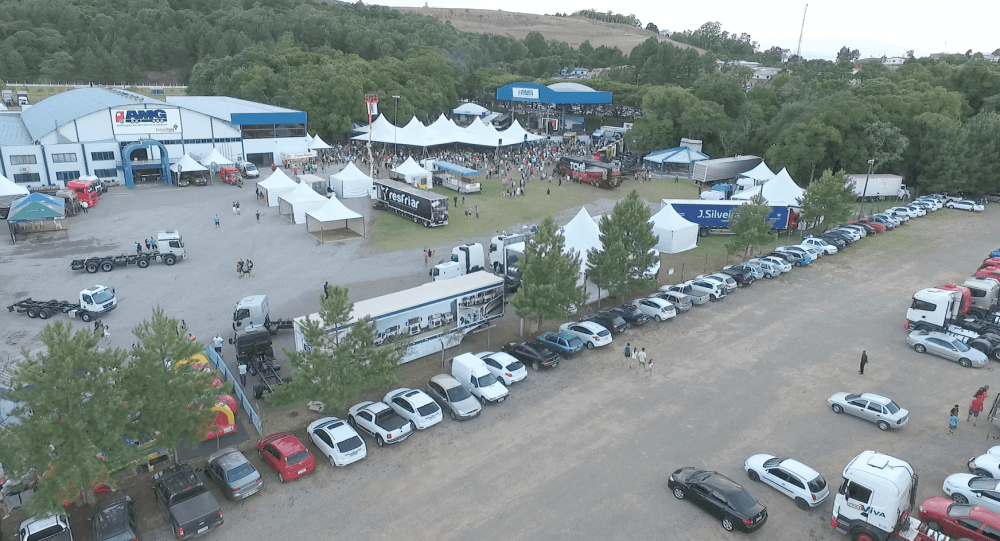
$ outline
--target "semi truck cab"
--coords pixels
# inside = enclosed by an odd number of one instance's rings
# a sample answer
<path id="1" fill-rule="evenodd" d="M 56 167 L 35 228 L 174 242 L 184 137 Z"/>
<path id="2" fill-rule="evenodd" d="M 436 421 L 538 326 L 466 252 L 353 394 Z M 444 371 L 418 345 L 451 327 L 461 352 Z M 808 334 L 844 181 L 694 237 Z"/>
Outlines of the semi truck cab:
<path id="1" fill-rule="evenodd" d="M 160 254 L 172 254 L 181 259 L 186 259 L 186 250 L 184 244 L 182 235 L 176 230 L 169 230 L 165 231 L 159 231 L 157 235 L 157 249 Z"/>
<path id="2" fill-rule="evenodd" d="M 839 532 L 847 534 L 853 539 L 869 538 L 876 541 L 887 541 L 896 532 L 909 526 L 911 512 L 914 508 L 918 477 L 908 463 L 900 459 L 873 451 L 866 450 L 850 461 L 843 471 L 843 482 L 835 498 L 831 518 L 831 526 Z"/>
<path id="3" fill-rule="evenodd" d="M 80 309 L 84 311 L 96 313 L 103 313 L 111 311 L 117 307 L 117 302 L 114 289 L 101 285 L 94 285 L 80 292 L 79 297 Z"/>
<path id="4" fill-rule="evenodd" d="M 478 243 L 472 243 L 459 246 L 453 248 L 450 261 L 436 265 L 431 269 L 430 274 L 433 281 L 440 281 L 483 270 L 485 265 L 482 245 Z"/>
<path id="5" fill-rule="evenodd" d="M 509 245 L 521 243 L 522 245 L 526 240 L 525 234 L 508 234 L 504 233 L 491 238 L 489 253 L 490 260 L 494 273 L 504 273 L 504 269 L 506 264 L 506 254 L 503 248 Z"/>
<path id="6" fill-rule="evenodd" d="M 266 295 L 252 295 L 245 297 L 236 303 L 233 316 L 233 326 L 234 330 L 242 327 L 245 329 L 249 327 L 262 326 L 269 320 L 269 313 L 268 300 Z"/>

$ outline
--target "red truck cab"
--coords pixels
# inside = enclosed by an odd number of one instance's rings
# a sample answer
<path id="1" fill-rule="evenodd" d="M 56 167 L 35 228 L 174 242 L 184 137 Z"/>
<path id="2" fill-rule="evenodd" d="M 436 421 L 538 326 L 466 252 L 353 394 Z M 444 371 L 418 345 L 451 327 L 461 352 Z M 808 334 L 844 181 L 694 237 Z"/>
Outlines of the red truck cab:
<path id="1" fill-rule="evenodd" d="M 86 204 L 88 208 L 94 208 L 98 203 L 98 192 L 96 187 L 92 181 L 76 179 L 66 182 L 66 188 L 76 192 L 81 203 Z"/>

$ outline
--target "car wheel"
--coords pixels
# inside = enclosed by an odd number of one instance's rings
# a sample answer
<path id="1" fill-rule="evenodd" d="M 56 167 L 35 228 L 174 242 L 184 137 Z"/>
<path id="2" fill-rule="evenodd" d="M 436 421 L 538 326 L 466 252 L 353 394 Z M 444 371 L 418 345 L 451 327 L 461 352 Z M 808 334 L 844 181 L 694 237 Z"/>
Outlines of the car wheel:
<path id="1" fill-rule="evenodd" d="M 832 404 L 832 409 L 834 413 L 839 414 L 843 413 L 843 407 L 838 404 Z"/>
<path id="2" fill-rule="evenodd" d="M 878 420 L 877 425 L 880 430 L 885 431 L 889 430 L 890 426 L 888 422 L 884 421 L 879 421 Z"/>
<path id="3" fill-rule="evenodd" d="M 588 341 L 586 344 L 587 348 L 592 350 L 593 348 L 594 350 L 594 345 L 592 342 Z"/>
<path id="4" fill-rule="evenodd" d="M 714 295 L 709 295 L 707 299 L 713 302 L 719 300 L 719 297 L 718 297 Z"/>
<path id="5" fill-rule="evenodd" d="M 534 361 L 531 365 L 533 371 L 538 371 L 540 367 L 540 365 L 538 361 Z"/>
<path id="6" fill-rule="evenodd" d="M 954 501 L 960 504 L 966 504 L 968 503 L 968 499 L 963 495 L 958 493 L 956 493 L 952 495 L 953 502 Z"/>
<path id="7" fill-rule="evenodd" d="M 376 443 L 378 447 L 382 447 L 384 446 L 384 442 L 381 436 L 377 434 L 376 439 Z"/>
<path id="8" fill-rule="evenodd" d="M 929 520 L 924 523 L 928 529 L 930 529 L 940 533 L 944 533 L 940 526 L 937 522 L 932 520 Z"/>
<path id="9" fill-rule="evenodd" d="M 924 353 L 926 352 L 926 348 L 924 345 L 920 344 L 915 344 L 914 347 L 915 351 L 919 353 Z"/>
<path id="10" fill-rule="evenodd" d="M 656 321 L 661 322 L 663 321 L 663 319 L 660 315 L 656 315 L 655 317 Z"/>
<path id="11" fill-rule="evenodd" d="M 679 486 L 678 486 L 673 489 L 673 495 L 678 499 L 684 499 L 686 496 L 686 492 L 684 488 Z"/>
<path id="12" fill-rule="evenodd" d="M 797 498 L 796 497 L 795 502 L 798 508 L 802 510 L 809 510 L 810 508 L 809 504 L 802 498 Z"/>
<path id="13" fill-rule="evenodd" d="M 747 471 L 747 472 L 749 479 L 756 482 L 760 480 L 758 473 L 754 470 L 751 469 Z"/>
<path id="14" fill-rule="evenodd" d="M 450 417 L 453 421 L 457 421 L 458 420 L 456 415 L 454 411 L 451 411 L 450 413 Z"/>
<path id="15" fill-rule="evenodd" d="M 962 358 L 959 360 L 959 364 L 963 367 L 967 368 L 971 366 L 971 361 L 966 358 Z"/>
<path id="16" fill-rule="evenodd" d="M 731 531 L 735 528 L 730 517 L 726 516 L 721 519 L 721 524 L 723 528 L 727 531 Z"/>
<path id="17" fill-rule="evenodd" d="M 765 273 L 764 277 L 767 279 L 772 279 L 773 277 L 774 276 L 770 273 Z"/>

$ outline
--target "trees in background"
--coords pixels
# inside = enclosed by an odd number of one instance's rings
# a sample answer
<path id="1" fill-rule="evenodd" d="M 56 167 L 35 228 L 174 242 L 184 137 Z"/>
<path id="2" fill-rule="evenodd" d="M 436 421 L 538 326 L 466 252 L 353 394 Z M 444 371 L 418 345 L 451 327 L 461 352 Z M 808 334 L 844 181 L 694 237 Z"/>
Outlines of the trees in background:
<path id="1" fill-rule="evenodd" d="M 848 181 L 847 176 L 840 172 L 836 173 L 827 168 L 819 178 L 810 183 L 801 202 L 802 207 L 801 220 L 808 223 L 839 225 L 849 220 L 857 208 L 857 197 Z"/>

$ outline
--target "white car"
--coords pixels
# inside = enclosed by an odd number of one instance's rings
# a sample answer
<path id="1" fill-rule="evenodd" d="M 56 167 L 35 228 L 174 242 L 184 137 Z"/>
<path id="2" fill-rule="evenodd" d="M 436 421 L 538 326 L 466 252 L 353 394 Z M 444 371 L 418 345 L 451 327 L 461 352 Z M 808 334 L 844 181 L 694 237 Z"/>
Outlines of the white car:
<path id="1" fill-rule="evenodd" d="M 902 225 L 903 221 L 900 217 L 894 214 L 886 212 L 873 215 L 872 218 L 881 218 L 897 227 Z"/>
<path id="2" fill-rule="evenodd" d="M 474 354 L 485 362 L 487 370 L 495 376 L 503 385 L 507 386 L 525 379 L 527 374 L 525 365 L 519 360 L 507 353 L 501 352 L 484 351 L 476 354 Z"/>
<path id="3" fill-rule="evenodd" d="M 428 428 L 438 423 L 444 418 L 440 406 L 428 395 L 423 391 L 418 389 L 400 388 L 386 394 L 383 401 L 401 417 L 411 422 L 419 430 Z"/>
<path id="4" fill-rule="evenodd" d="M 962 504 L 979 505 L 995 513 L 1000 513 L 1000 480 L 991 478 L 959 473 L 948 476 L 943 483 L 943 491 L 947 494 L 956 502 Z"/>
<path id="5" fill-rule="evenodd" d="M 917 216 L 920 217 L 927 215 L 927 210 L 920 205 L 916 205 L 910 204 L 905 207 L 916 213 Z"/>
<path id="6" fill-rule="evenodd" d="M 980 212 L 984 211 L 984 206 L 968 200 L 961 200 L 957 201 L 950 201 L 944 205 L 950 209 L 965 210 L 972 212 Z"/>
<path id="7" fill-rule="evenodd" d="M 735 291 L 738 287 L 737 281 L 730 276 L 718 273 L 714 273 L 712 274 L 696 276 L 696 279 L 703 280 L 708 280 L 717 284 L 721 287 L 728 293 Z"/>
<path id="8" fill-rule="evenodd" d="M 744 263 L 759 266 L 763 270 L 764 278 L 769 279 L 782 274 L 782 268 L 778 264 L 771 261 L 760 258 L 753 258 Z"/>
<path id="9" fill-rule="evenodd" d="M 888 209 L 883 213 L 903 223 L 908 222 L 911 217 L 908 209 L 906 209 L 900 207 L 896 207 Z"/>
<path id="10" fill-rule="evenodd" d="M 763 482 L 794 500 L 799 508 L 805 510 L 815 507 L 823 503 L 829 495 L 829 490 L 826 480 L 817 472 L 811 468 L 793 459 L 788 458 L 783 459 L 767 454 L 758 454 L 750 457 L 745 461 L 744 468 L 751 480 Z"/>
<path id="11" fill-rule="evenodd" d="M 702 279 L 698 279 L 696 278 L 682 283 L 682 285 L 688 286 L 694 291 L 698 291 L 706 293 L 710 296 L 710 301 L 716 301 L 727 296 L 726 288 L 716 282 Z"/>
<path id="12" fill-rule="evenodd" d="M 838 248 L 822 239 L 813 237 L 803 239 L 802 245 L 809 246 L 826 254 L 829 255 L 838 253 Z"/>
<path id="13" fill-rule="evenodd" d="M 650 253 L 654 255 L 655 259 L 654 263 L 643 273 L 643 277 L 649 279 L 656 278 L 659 273 L 661 263 L 661 259 L 660 252 L 655 249 L 651 249 Z"/>
<path id="14" fill-rule="evenodd" d="M 1000 479 L 1000 446 L 994 446 L 984 454 L 969 460 L 968 465 L 969 471 L 976 476 L 989 477 L 996 479 Z"/>
<path id="15" fill-rule="evenodd" d="M 926 211 L 931 212 L 935 212 L 944 206 L 941 203 L 935 200 L 931 199 L 926 199 L 918 198 L 911 202 L 911 205 L 919 205 L 923 207 Z"/>
<path id="16" fill-rule="evenodd" d="M 908 207 L 901 206 L 888 209 L 887 208 L 887 212 L 891 212 L 896 215 L 904 215 L 908 218 L 913 218 L 917 217 L 916 212 Z"/>
<path id="17" fill-rule="evenodd" d="M 604 327 L 597 323 L 590 321 L 582 321 L 580 322 L 570 322 L 562 324 L 559 329 L 580 338 L 584 343 L 588 349 L 609 345 L 612 341 L 611 333 Z"/>
<path id="18" fill-rule="evenodd" d="M 784 259 L 773 256 L 765 256 L 759 259 L 770 263 L 778 269 L 783 273 L 789 272 L 793 269 L 793 265 Z"/>
<path id="19" fill-rule="evenodd" d="M 632 305 L 648 316 L 657 321 L 663 321 L 676 317 L 676 309 L 672 304 L 664 300 L 657 298 L 642 298 L 633 300 Z"/>
<path id="20" fill-rule="evenodd" d="M 308 425 L 307 430 L 308 435 L 313 444 L 328 458 L 334 467 L 343 467 L 367 457 L 367 449 L 363 440 L 354 428 L 345 421 L 336 417 L 325 417 L 315 421 Z"/>
<path id="21" fill-rule="evenodd" d="M 386 404 L 382 402 L 363 401 L 351 407 L 348 416 L 348 423 L 356 429 L 360 429 L 374 437 L 378 446 L 390 445 L 406 440 L 414 431 L 412 422 L 405 419 L 400 416 Z"/>

